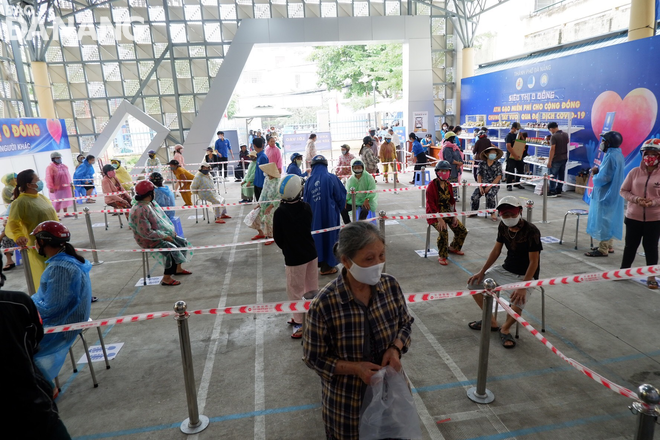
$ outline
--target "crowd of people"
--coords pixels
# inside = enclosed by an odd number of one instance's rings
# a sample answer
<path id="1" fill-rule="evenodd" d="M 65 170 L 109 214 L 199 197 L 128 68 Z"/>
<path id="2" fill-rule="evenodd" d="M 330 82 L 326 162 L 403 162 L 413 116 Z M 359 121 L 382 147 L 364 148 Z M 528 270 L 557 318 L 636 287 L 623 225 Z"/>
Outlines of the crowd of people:
<path id="1" fill-rule="evenodd" d="M 401 146 L 388 129 L 380 139 L 375 134 L 364 137 L 358 156 L 352 155 L 350 145 L 341 145 L 341 155 L 334 169 L 316 150 L 316 136 L 310 135 L 304 154 L 294 152 L 286 165 L 274 131 L 265 139 L 254 133 L 249 147 L 241 145 L 241 202 L 259 202 L 243 221 L 258 233 L 251 239 L 281 248 L 284 259 L 287 297 L 292 300 L 314 297 L 303 329 L 303 315 L 295 312 L 289 321 L 292 339 L 303 339 L 303 361 L 321 377 L 324 426 L 328 438 L 356 438 L 364 389 L 377 371 L 388 365 L 401 372 L 401 358 L 410 348 L 413 321 L 396 278 L 384 273 L 385 240 L 378 228 L 364 220 L 377 210 L 376 175 L 379 161 L 395 167 L 383 169 L 386 182 L 389 170 L 398 178 L 397 158 Z M 20 323 L 0 322 L 3 338 L 19 341 L 22 323 L 32 322 L 37 330 L 25 344 L 10 346 L 16 361 L 8 371 L 18 365 L 35 365 L 21 386 L 26 387 L 26 405 L 34 405 L 33 396 L 41 392 L 43 408 L 54 408 L 54 381 L 77 334 L 73 332 L 44 336 L 34 319 L 40 315 L 44 325 L 58 325 L 88 320 L 93 299 L 89 272 L 92 266 L 70 245 L 71 233 L 57 215 L 69 205 L 56 205 L 41 194 L 45 184 L 32 169 L 2 176 L 4 200 L 10 206 L 2 245 L 31 246 L 28 253 L 36 293 L 29 301 L 15 292 L 0 292 L 0 317 L 17 303 L 26 305 L 20 313 L 12 312 Z M 606 258 L 612 251 L 612 239 L 621 239 L 626 224 L 625 246 L 621 268 L 631 267 L 640 243 L 644 246 L 647 265 L 657 265 L 660 230 L 660 140 L 650 139 L 641 147 L 641 164 L 625 178 L 620 133 L 608 132 L 601 135 L 602 160 L 593 170 L 593 189 L 587 231 L 600 244 L 585 255 Z M 493 248 L 481 269 L 466 281 L 470 289 L 482 288 L 484 278 L 492 278 L 500 285 L 540 278 L 541 233 L 537 227 L 523 219 L 521 199 L 510 195 L 497 200 L 500 183 L 510 189 L 515 182 L 503 173 L 501 160 L 505 152 L 489 141 L 487 133 L 479 132 L 473 150 L 478 185 L 471 197 L 472 209 L 476 211 L 483 196 L 497 226 Z M 161 286 L 181 286 L 180 277 L 193 274 L 181 266 L 191 261 L 190 243 L 176 231 L 174 212 L 162 208 L 176 206 L 175 194 L 165 184 L 159 168 L 151 172 L 147 179 L 127 182 L 119 176 L 127 172 L 118 159 L 102 167 L 104 203 L 113 207 L 130 209 L 126 216 L 136 244 L 143 249 L 163 249 L 149 254 L 165 267 Z M 178 189 L 185 205 L 193 205 L 192 197 L 214 205 L 225 204 L 212 177 L 213 170 L 225 178 L 231 146 L 220 131 L 214 148 L 209 147 L 195 175 L 184 167 L 183 148 L 176 148 L 178 157 L 167 164 L 177 179 Z M 464 161 L 455 126 L 442 131 L 442 159 L 435 161 L 434 176 L 426 188 L 426 213 L 456 213 L 456 195 L 451 184 L 458 182 Z M 427 223 L 437 231 L 438 264 L 449 266 L 449 254 L 460 256 L 469 232 L 456 215 L 443 218 L 428 217 Z M 45 180 L 49 192 L 60 198 L 72 182 L 58 155 L 54 154 Z M 92 199 L 95 156 L 85 156 L 72 177 L 84 191 L 83 197 Z M 509 332 L 515 320 L 508 315 L 501 327 L 494 316 L 489 324 L 478 320 L 468 323 L 473 331 L 487 325 L 500 336 L 502 347 L 512 349 L 517 344 Z M 556 124 L 551 123 L 551 168 L 561 172 L 568 143 Z M 521 127 L 514 122 L 506 142 L 506 169 L 516 170 L 524 154 L 514 147 Z M 531 288 L 502 293 L 517 313 L 522 313 L 535 289 Z M 429 161 L 423 145 L 414 133 L 409 134 L 416 169 Z M 216 224 L 231 218 L 224 206 L 214 206 Z M 51 415 L 46 426 L 67 432 L 59 419 Z M 319 274 L 336 276 L 319 290 Z M 648 277 L 647 287 L 658 289 L 657 279 Z M 479 307 L 483 307 L 482 295 L 472 296 Z M 494 264 L 506 248 L 504 264 Z M 4 270 L 12 270 L 14 263 L 9 258 Z M 425 146 L 435 146 L 432 135 Z M 561 185 L 552 190 L 561 193 Z M 624 215 L 624 198 L 628 204 Z"/>

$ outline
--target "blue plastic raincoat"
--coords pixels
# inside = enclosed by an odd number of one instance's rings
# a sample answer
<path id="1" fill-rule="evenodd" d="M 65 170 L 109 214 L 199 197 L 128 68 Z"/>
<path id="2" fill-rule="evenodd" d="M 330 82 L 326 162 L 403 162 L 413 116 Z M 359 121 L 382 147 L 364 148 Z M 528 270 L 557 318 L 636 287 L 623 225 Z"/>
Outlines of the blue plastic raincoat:
<path id="1" fill-rule="evenodd" d="M 93 166 L 85 159 L 76 169 L 73 176 L 74 184 L 77 188 L 84 184 L 89 185 L 93 184 L 93 179 L 95 171 Z"/>
<path id="2" fill-rule="evenodd" d="M 90 262 L 81 263 L 74 257 L 62 252 L 52 257 L 46 261 L 47 266 L 41 278 L 41 282 L 38 290 L 32 297 L 42 319 L 44 326 L 53 326 L 85 321 L 89 319 L 91 306 L 92 290 L 89 274 L 92 267 Z M 35 362 L 45 377 L 52 382 L 59 372 L 66 359 L 69 347 L 73 344 L 80 331 L 68 331 L 58 333 L 46 334 L 39 345 L 39 350 L 35 356 Z"/>
<path id="3" fill-rule="evenodd" d="M 305 184 L 303 198 L 310 205 L 313 214 L 312 225 L 312 230 L 335 227 L 340 225 L 340 214 L 346 203 L 346 190 L 337 176 L 329 173 L 326 165 L 316 164 L 313 168 L 310 175 Z M 338 241 L 339 229 L 329 232 L 313 235 L 318 255 L 319 263 L 324 262 L 331 266 L 338 265 L 333 252 L 333 246 Z"/>
<path id="4" fill-rule="evenodd" d="M 605 152 L 603 161 L 599 168 L 599 172 L 593 178 L 593 184 L 594 188 L 592 192 L 587 227 L 587 233 L 597 241 L 604 241 L 614 238 L 622 240 L 624 213 L 624 201 L 619 192 L 624 180 L 624 158 L 620 148 L 610 148 Z"/>
<path id="5" fill-rule="evenodd" d="M 169 187 L 165 186 L 160 187 L 156 187 L 154 193 L 154 197 L 157 204 L 162 207 L 173 207 L 176 203 L 174 194 Z M 175 216 L 176 212 L 172 210 L 164 210 L 165 214 L 172 220 Z"/>

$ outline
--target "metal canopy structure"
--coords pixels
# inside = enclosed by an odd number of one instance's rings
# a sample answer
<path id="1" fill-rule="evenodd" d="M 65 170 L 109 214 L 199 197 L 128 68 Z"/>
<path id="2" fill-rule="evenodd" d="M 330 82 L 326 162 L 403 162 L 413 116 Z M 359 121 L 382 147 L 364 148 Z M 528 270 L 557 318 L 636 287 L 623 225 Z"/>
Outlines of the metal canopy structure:
<path id="1" fill-rule="evenodd" d="M 0 26 L 0 117 L 38 116 L 31 69 L 32 61 L 43 61 L 47 63 L 57 117 L 65 120 L 73 150 L 89 151 L 120 104 L 126 100 L 170 130 L 167 143 L 183 143 L 236 34 L 242 20 L 273 18 L 326 18 L 419 15 L 432 17 L 429 31 L 432 46 L 433 90 L 436 124 L 453 115 L 455 48 L 454 24 L 447 14 L 454 8 L 452 0 L 385 0 L 381 1 L 355 0 L 320 0 L 316 2 L 297 0 L 4 0 L 0 2 L 0 18 L 22 16 L 29 24 L 42 25 L 46 32 L 11 43 L 10 28 Z M 62 23 L 56 37 L 53 32 L 53 23 Z M 129 127 L 123 127 L 124 136 L 129 136 Z"/>
<path id="2" fill-rule="evenodd" d="M 464 47 L 472 47 L 479 22 L 480 16 L 486 12 L 509 1 L 510 0 L 451 0 L 451 4 L 450 11 L 447 11 L 454 24 L 455 30 L 461 41 Z"/>

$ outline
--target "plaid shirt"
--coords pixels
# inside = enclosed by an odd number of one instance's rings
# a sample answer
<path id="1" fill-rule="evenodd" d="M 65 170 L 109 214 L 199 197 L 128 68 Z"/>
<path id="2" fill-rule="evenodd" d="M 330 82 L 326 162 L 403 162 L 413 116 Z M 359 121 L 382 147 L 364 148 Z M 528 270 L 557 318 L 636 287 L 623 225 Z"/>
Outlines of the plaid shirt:
<path id="1" fill-rule="evenodd" d="M 364 332 L 365 319 L 369 320 L 372 333 L 371 338 L 372 352 L 382 355 L 391 343 L 398 339 L 404 343 L 402 352 L 406 353 L 410 344 L 410 336 L 413 319 L 408 312 L 406 303 L 400 287 L 395 278 L 385 273 L 373 289 L 372 297 L 365 314 L 364 308 L 357 303 L 345 283 L 346 268 L 338 277 L 323 288 L 312 302 L 307 316 L 303 340 L 303 361 L 322 378 L 322 389 L 323 418 L 328 438 L 343 439 L 359 439 L 359 414 L 366 386 L 357 375 L 334 375 L 335 366 L 339 360 L 354 362 L 365 361 L 364 345 L 366 336 Z"/>

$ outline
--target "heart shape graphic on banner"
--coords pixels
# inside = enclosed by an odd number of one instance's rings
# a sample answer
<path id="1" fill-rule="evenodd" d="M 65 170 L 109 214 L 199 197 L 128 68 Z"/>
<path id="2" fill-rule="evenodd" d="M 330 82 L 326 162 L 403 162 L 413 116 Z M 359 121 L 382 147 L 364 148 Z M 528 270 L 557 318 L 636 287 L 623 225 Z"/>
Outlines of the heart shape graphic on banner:
<path id="1" fill-rule="evenodd" d="M 54 119 L 47 119 L 47 128 L 49 132 L 57 144 L 59 144 L 61 139 L 62 133 L 62 126 L 60 120 Z"/>
<path id="2" fill-rule="evenodd" d="M 658 107 L 657 100 L 653 92 L 645 88 L 637 88 L 628 93 L 623 100 L 616 92 L 610 91 L 603 92 L 597 97 L 592 106 L 591 117 L 592 128 L 596 138 L 600 139 L 607 113 L 615 112 L 612 130 L 620 132 L 624 140 L 621 147 L 623 155 L 627 157 L 629 153 L 642 144 L 648 137 L 655 124 Z"/>

